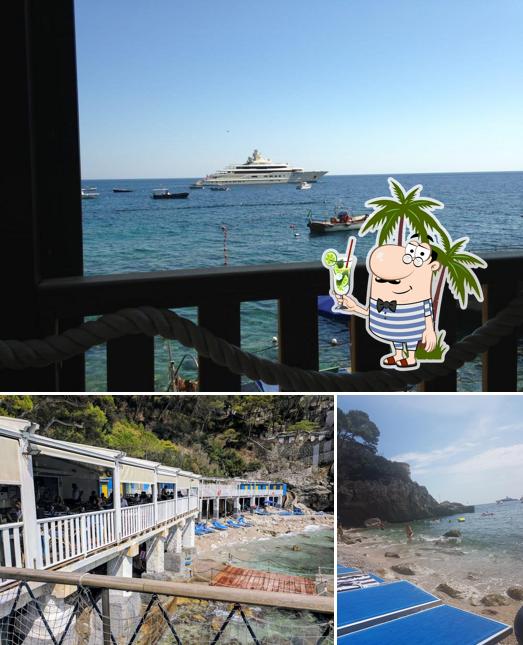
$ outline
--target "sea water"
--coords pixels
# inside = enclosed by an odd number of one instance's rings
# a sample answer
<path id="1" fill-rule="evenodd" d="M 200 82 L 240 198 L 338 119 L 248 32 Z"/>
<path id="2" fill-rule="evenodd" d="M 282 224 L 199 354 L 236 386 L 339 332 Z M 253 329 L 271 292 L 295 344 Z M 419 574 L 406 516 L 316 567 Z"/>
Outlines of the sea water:
<path id="1" fill-rule="evenodd" d="M 223 266 L 224 262 L 224 224 L 227 228 L 227 256 L 229 265 L 238 265 L 314 261 L 319 262 L 325 248 L 333 246 L 343 253 L 347 241 L 344 233 L 321 236 L 310 235 L 306 226 L 308 213 L 321 218 L 332 216 L 335 204 L 342 205 L 355 214 L 368 212 L 363 203 L 370 198 L 388 194 L 387 175 L 325 176 L 308 191 L 296 190 L 296 185 L 232 186 L 230 191 L 192 190 L 187 200 L 154 200 L 150 197 L 152 189 L 165 186 L 173 192 L 188 191 L 193 179 L 117 180 L 91 180 L 82 182 L 84 187 L 95 186 L 101 195 L 95 199 L 82 201 L 84 237 L 84 262 L 86 275 L 95 275 L 139 271 L 155 271 Z M 407 189 L 420 182 L 424 187 L 423 194 L 444 201 L 445 207 L 438 216 L 454 238 L 470 236 L 469 250 L 480 254 L 485 251 L 513 249 L 523 250 L 523 172 L 501 173 L 412 174 L 396 176 Z M 272 302 L 242 303 L 242 348 L 272 360 L 277 357 L 277 349 L 271 339 L 277 335 L 276 303 Z M 351 360 L 346 318 L 341 316 L 336 320 L 319 318 L 320 362 L 322 367 L 347 366 Z M 88 386 L 91 391 L 105 388 L 105 349 L 97 348 L 88 353 Z M 156 339 L 156 388 L 166 389 L 168 381 L 168 361 L 165 341 Z M 467 390 L 480 389 L 481 366 L 477 361 L 459 372 L 459 387 Z M 362 263 L 374 241 L 374 235 L 370 235 L 358 239 L 355 253 Z M 171 342 L 175 363 L 188 351 Z M 195 377 L 194 364 L 187 360 L 182 374 Z M 195 309 L 182 309 L 177 312 L 196 321 Z M 112 188 L 122 186 L 132 189 L 131 193 L 113 193 Z M 339 342 L 335 345 L 330 344 L 333 337 Z"/>
<path id="2" fill-rule="evenodd" d="M 511 585 L 523 585 L 523 503 L 515 501 L 501 504 L 484 504 L 475 506 L 475 512 L 458 516 L 454 515 L 436 520 L 424 520 L 409 523 L 414 532 L 413 540 L 407 543 L 404 524 L 388 526 L 385 530 L 374 530 L 366 532 L 381 549 L 401 552 L 402 560 L 416 562 L 422 568 L 427 568 L 426 583 L 431 584 L 433 570 L 449 583 L 455 582 L 473 587 L 483 594 L 492 592 L 503 593 Z M 460 531 L 461 538 L 443 538 L 445 532 L 455 529 Z M 458 521 L 458 517 L 462 517 L 465 521 Z"/>
<path id="3" fill-rule="evenodd" d="M 233 566 L 309 577 L 315 579 L 319 572 L 324 576 L 332 576 L 334 557 L 334 534 L 332 528 L 310 525 L 301 533 L 291 531 L 286 535 L 251 540 L 246 543 L 223 547 L 213 552 L 213 560 L 230 561 Z M 244 606 L 249 621 L 260 643 L 264 645 L 314 645 L 325 631 L 332 616 L 318 615 L 305 611 L 281 610 L 276 608 Z M 177 630 L 183 641 L 199 643 L 210 642 L 220 625 L 227 617 L 230 608 L 222 603 L 214 603 L 205 610 L 205 621 L 201 621 L 202 607 L 189 605 L 182 614 L 178 611 L 175 618 Z M 220 642 L 235 644 L 252 642 L 252 636 L 238 613 L 225 630 Z M 161 645 L 173 642 L 167 634 Z M 332 636 L 324 641 L 327 645 L 334 642 Z"/>

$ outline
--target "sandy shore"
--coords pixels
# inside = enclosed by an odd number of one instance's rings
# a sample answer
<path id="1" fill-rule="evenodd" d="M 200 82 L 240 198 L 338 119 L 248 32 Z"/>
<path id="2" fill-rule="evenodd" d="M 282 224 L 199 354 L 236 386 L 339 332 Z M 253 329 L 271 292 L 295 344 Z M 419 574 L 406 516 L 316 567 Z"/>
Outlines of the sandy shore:
<path id="1" fill-rule="evenodd" d="M 432 569 L 426 557 L 419 557 L 415 552 L 402 553 L 402 548 L 387 548 L 364 530 L 344 530 L 342 540 L 338 539 L 337 563 L 361 568 L 365 572 L 371 571 L 388 580 L 406 579 L 414 583 L 437 596 L 447 604 L 498 620 L 509 625 L 513 626 L 515 615 L 523 603 L 512 599 L 505 595 L 506 588 L 501 588 L 496 591 L 508 601 L 507 605 L 488 607 L 481 603 L 482 594 L 474 586 L 474 577 L 470 574 L 456 584 L 445 579 L 445 575 L 437 572 L 437 562 Z M 413 565 L 414 575 L 397 574 L 391 567 L 402 564 Z M 461 598 L 453 598 L 437 588 L 440 584 L 449 584 L 460 593 Z M 513 635 L 502 641 L 506 645 L 518 645 Z M 390 552 L 397 553 L 400 557 L 388 557 L 384 555 Z M 343 542 L 361 540 L 350 544 Z"/>
<path id="2" fill-rule="evenodd" d="M 322 515 L 306 514 L 302 516 L 280 516 L 276 513 L 271 513 L 267 516 L 245 514 L 246 521 L 253 524 L 253 526 L 241 529 L 230 529 L 196 537 L 196 553 L 193 559 L 193 567 L 194 579 L 206 579 L 209 575 L 209 569 L 223 566 L 227 562 L 218 554 L 227 548 L 234 554 L 235 547 L 251 542 L 260 541 L 264 539 L 277 537 L 290 534 L 305 533 L 309 530 L 320 529 L 334 529 L 334 515 Z"/>

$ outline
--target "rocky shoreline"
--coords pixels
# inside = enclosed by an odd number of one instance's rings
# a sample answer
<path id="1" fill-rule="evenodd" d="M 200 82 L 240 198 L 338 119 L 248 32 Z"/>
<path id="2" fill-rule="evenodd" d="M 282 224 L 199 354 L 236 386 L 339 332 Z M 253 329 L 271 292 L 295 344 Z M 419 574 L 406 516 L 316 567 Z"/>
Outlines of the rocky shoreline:
<path id="1" fill-rule="evenodd" d="M 222 558 L 217 557 L 218 552 L 226 546 L 231 548 L 231 552 L 234 552 L 235 547 L 260 540 L 293 534 L 301 533 L 316 529 L 334 529 L 334 516 L 330 514 L 317 515 L 304 509 L 304 515 L 298 516 L 281 516 L 276 512 L 270 512 L 268 516 L 256 515 L 245 515 L 246 521 L 253 524 L 253 526 L 238 530 L 232 529 L 209 534 L 197 538 L 196 547 L 196 553 L 193 559 L 193 568 L 195 577 L 206 577 L 202 574 L 211 567 L 219 568 L 225 564 Z"/>
<path id="2" fill-rule="evenodd" d="M 512 625 L 516 614 L 523 603 L 523 585 L 507 585 L 497 584 L 495 589 L 486 590 L 481 579 L 481 572 L 469 571 L 460 579 L 457 574 L 450 577 L 441 570 L 436 556 L 429 557 L 414 545 L 406 544 L 385 545 L 373 532 L 362 529 L 351 529 L 338 532 L 338 563 L 359 567 L 365 572 L 371 571 L 387 580 L 405 579 L 414 583 L 440 598 L 445 603 Z M 516 639 L 512 636 L 502 641 L 507 645 L 517 645 Z M 453 536 L 441 537 L 446 540 L 458 539 Z"/>

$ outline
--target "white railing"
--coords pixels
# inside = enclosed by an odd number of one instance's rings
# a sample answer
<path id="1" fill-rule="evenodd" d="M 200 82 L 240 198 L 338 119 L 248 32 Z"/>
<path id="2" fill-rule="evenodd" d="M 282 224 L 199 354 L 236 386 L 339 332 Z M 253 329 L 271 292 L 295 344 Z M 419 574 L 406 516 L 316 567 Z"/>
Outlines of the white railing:
<path id="1" fill-rule="evenodd" d="M 116 542 L 115 529 L 115 510 L 105 510 L 88 513 L 43 519 L 37 521 L 40 531 L 42 564 L 44 568 L 84 555 L 108 545 Z"/>
<path id="2" fill-rule="evenodd" d="M 0 566 L 13 567 L 24 567 L 23 556 L 23 522 L 0 525 Z M 9 581 L 0 578 L 0 585 Z"/>
<path id="3" fill-rule="evenodd" d="M 154 504 L 150 503 L 121 508 L 121 538 L 129 537 L 153 527 L 155 526 L 154 509 Z"/>
<path id="4" fill-rule="evenodd" d="M 158 522 L 162 523 L 176 517 L 177 513 L 177 498 L 157 502 L 158 516 Z"/>
<path id="5" fill-rule="evenodd" d="M 197 496 L 193 496 L 189 498 L 189 510 L 194 510 L 199 508 L 199 499 Z"/>

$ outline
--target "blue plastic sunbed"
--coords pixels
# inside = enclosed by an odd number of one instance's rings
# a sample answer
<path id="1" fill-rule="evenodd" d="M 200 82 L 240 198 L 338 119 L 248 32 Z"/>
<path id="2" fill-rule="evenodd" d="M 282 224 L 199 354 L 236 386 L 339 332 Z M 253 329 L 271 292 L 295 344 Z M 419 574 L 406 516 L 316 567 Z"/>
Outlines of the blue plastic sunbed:
<path id="1" fill-rule="evenodd" d="M 498 643 L 512 633 L 511 627 L 497 621 L 450 606 L 442 605 L 358 631 L 342 636 L 338 636 L 337 644 L 344 645 L 403 645 L 410 643 L 417 645 L 486 645 Z M 353 598 L 353 593 L 344 595 Z"/>
<path id="2" fill-rule="evenodd" d="M 243 527 L 249 527 L 253 526 L 253 524 L 249 522 L 247 522 L 243 516 L 240 516 L 237 521 L 237 523 Z"/>
<path id="3" fill-rule="evenodd" d="M 366 587 L 373 586 L 383 583 L 383 579 L 371 573 L 367 574 L 362 573 L 356 574 L 352 573 L 352 574 L 337 575 L 337 591 L 340 592 L 351 591 Z"/>
<path id="4" fill-rule="evenodd" d="M 212 526 L 217 529 L 220 530 L 228 530 L 228 527 L 215 520 L 213 521 L 212 522 Z"/>
<path id="5" fill-rule="evenodd" d="M 283 516 L 289 516 L 293 515 L 293 513 L 289 511 L 280 511 L 278 514 L 278 515 Z"/>
<path id="6" fill-rule="evenodd" d="M 402 580 L 354 590 L 349 593 L 343 593 L 337 594 L 338 627 L 338 636 L 353 632 L 420 611 L 442 604 L 440 599 L 407 581 Z"/>
<path id="7" fill-rule="evenodd" d="M 231 519 L 227 519 L 229 520 L 226 520 L 226 524 L 230 527 L 237 529 L 243 528 Z"/>
<path id="8" fill-rule="evenodd" d="M 338 564 L 337 567 L 337 574 L 339 575 L 349 573 L 361 573 L 361 571 L 359 568 L 349 567 L 342 565 Z"/>

